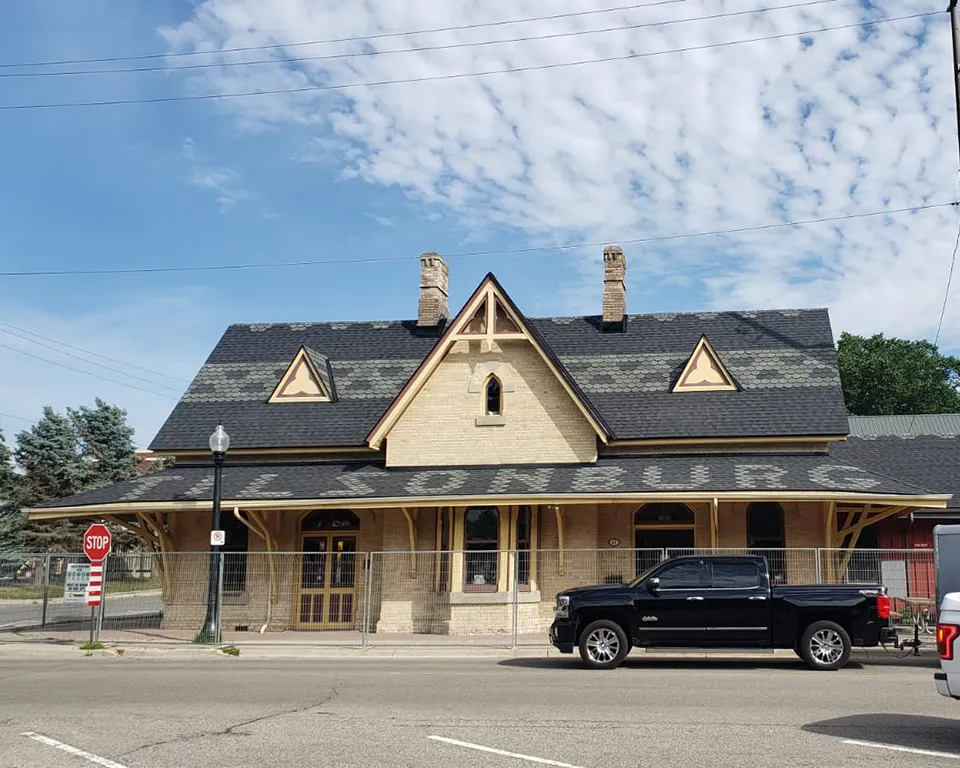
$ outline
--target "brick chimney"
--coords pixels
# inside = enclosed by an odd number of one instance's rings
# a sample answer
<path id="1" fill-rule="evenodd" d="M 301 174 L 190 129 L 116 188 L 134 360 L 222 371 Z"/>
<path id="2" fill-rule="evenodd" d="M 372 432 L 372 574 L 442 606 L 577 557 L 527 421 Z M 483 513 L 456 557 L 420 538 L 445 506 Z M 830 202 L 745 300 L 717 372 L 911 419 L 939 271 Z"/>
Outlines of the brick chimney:
<path id="1" fill-rule="evenodd" d="M 449 319 L 448 298 L 448 285 L 449 269 L 447 264 L 439 254 L 431 252 L 422 254 L 420 259 L 421 265 L 420 294 L 418 306 L 418 319 L 417 326 L 422 327 L 436 327 L 442 319 Z"/>
<path id="2" fill-rule="evenodd" d="M 604 326 L 610 327 L 615 326 L 622 327 L 625 318 L 626 308 L 625 274 L 626 266 L 625 256 L 620 246 L 613 245 L 605 247 L 603 255 L 604 263 L 604 291 L 602 305 L 602 318 Z"/>

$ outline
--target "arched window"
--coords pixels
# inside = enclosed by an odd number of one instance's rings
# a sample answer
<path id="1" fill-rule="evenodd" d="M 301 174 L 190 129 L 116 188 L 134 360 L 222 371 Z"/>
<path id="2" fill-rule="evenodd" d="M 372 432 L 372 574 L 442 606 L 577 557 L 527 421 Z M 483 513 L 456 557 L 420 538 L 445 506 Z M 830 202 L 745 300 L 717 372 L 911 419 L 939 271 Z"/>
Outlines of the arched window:
<path id="1" fill-rule="evenodd" d="M 491 375 L 488 379 L 485 388 L 485 414 L 489 416 L 496 416 L 502 414 L 502 386 L 500 381 L 495 375 Z"/>

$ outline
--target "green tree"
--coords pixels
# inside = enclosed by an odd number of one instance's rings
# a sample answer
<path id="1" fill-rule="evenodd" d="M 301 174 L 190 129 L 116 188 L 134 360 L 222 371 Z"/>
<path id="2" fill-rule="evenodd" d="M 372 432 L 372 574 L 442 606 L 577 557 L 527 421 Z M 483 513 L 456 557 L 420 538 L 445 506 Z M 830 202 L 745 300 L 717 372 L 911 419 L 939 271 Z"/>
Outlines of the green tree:
<path id="1" fill-rule="evenodd" d="M 129 479 L 135 476 L 136 458 L 133 440 L 134 430 L 127 423 L 125 410 L 97 398 L 94 409 L 83 405 L 78 410 L 68 409 L 68 415 L 79 437 L 80 455 L 86 458 L 95 472 L 95 485 L 105 485 Z"/>
<path id="2" fill-rule="evenodd" d="M 838 341 L 838 361 L 846 406 L 851 413 L 858 415 L 929 414 L 960 412 L 960 358 L 942 355 L 934 344 L 924 340 L 914 341 L 885 337 L 880 333 L 869 338 L 843 333 Z"/>
<path id="3" fill-rule="evenodd" d="M 14 456 L 23 474 L 13 498 L 19 509 L 75 494 L 91 486 L 97 475 L 90 461 L 81 453 L 79 433 L 70 419 L 57 413 L 47 405 L 43 412 L 43 416 L 33 427 L 18 434 Z M 80 540 L 85 525 L 81 522 L 68 520 L 31 521 L 23 530 L 23 543 L 30 552 L 79 552 Z"/>
<path id="4" fill-rule="evenodd" d="M 0 429 L 0 552 L 16 551 L 22 548 L 22 515 L 14 500 L 16 490 L 17 476 L 12 463 L 12 453 L 5 441 L 3 431 Z"/>

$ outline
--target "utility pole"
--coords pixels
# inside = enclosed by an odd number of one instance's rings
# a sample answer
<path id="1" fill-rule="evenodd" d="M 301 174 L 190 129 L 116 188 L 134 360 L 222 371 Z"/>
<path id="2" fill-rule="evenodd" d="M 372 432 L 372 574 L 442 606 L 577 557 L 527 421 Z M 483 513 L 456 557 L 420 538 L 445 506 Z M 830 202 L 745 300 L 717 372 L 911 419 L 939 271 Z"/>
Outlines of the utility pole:
<path id="1" fill-rule="evenodd" d="M 950 15 L 953 47 L 953 69 L 956 103 L 956 112 L 958 127 L 958 151 L 960 151 L 960 11 L 958 11 L 958 0 L 950 0 L 948 11 Z"/>

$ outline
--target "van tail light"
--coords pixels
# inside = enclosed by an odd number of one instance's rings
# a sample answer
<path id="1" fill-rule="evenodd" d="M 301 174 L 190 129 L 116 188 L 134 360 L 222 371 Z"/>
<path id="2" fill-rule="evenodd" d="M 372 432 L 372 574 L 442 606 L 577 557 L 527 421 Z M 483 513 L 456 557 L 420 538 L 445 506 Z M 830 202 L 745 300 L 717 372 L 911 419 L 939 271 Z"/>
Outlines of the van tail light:
<path id="1" fill-rule="evenodd" d="M 938 655 L 942 660 L 951 661 L 954 659 L 954 649 L 955 641 L 960 633 L 960 626 L 948 624 L 938 624 L 936 634 Z"/>
<path id="2" fill-rule="evenodd" d="M 882 619 L 890 619 L 890 607 L 891 609 L 890 597 L 886 595 L 877 596 L 876 607 L 878 617 Z"/>

